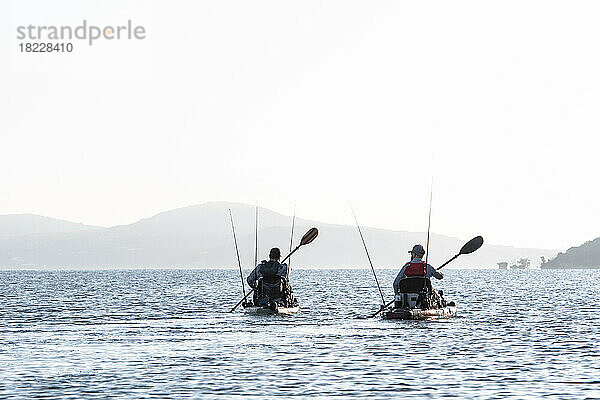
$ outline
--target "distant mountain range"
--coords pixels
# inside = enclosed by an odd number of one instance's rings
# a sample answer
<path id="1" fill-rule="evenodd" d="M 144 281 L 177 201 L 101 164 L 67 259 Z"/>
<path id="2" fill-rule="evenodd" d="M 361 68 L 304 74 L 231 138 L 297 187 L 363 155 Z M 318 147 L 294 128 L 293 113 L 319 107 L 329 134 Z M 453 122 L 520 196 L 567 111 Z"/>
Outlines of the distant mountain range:
<path id="1" fill-rule="evenodd" d="M 167 211 L 131 224 L 106 228 L 90 226 L 33 215 L 12 215 L 0 216 L 0 268 L 116 268 L 139 267 L 237 267 L 228 209 L 233 211 L 243 267 L 249 269 L 254 260 L 254 206 L 238 203 L 211 202 Z M 329 224 L 297 218 L 294 245 L 311 226 L 319 227 L 320 235 L 313 243 L 298 251 L 291 260 L 295 267 L 369 267 L 356 226 Z M 408 250 L 416 243 L 425 244 L 426 234 L 421 232 L 409 232 L 363 227 L 363 233 L 376 268 L 397 267 L 407 262 Z M 558 253 L 554 250 L 518 248 L 485 243 L 476 253 L 460 257 L 450 267 L 495 267 L 498 261 L 528 257 L 533 260 Z M 287 254 L 292 218 L 261 207 L 259 225 L 259 259 L 266 258 L 269 248 L 278 246 Z M 457 253 L 466 240 L 432 233 L 429 262 L 437 266 Z M 480 234 L 485 237 L 485 232 L 473 232 L 473 236 Z"/>
<path id="2" fill-rule="evenodd" d="M 14 215 L 0 215 L 0 240 L 12 237 L 34 234 L 55 233 L 64 233 L 81 231 L 86 230 L 98 229 L 99 227 L 92 226 L 46 217 L 30 214 L 18 214 Z"/>
<path id="3" fill-rule="evenodd" d="M 540 268 L 547 269 L 562 269 L 573 268 L 577 269 L 600 268 L 600 237 L 590 241 L 589 241 L 577 247 L 570 248 L 564 253 L 560 253 L 554 258 L 542 264 Z"/>

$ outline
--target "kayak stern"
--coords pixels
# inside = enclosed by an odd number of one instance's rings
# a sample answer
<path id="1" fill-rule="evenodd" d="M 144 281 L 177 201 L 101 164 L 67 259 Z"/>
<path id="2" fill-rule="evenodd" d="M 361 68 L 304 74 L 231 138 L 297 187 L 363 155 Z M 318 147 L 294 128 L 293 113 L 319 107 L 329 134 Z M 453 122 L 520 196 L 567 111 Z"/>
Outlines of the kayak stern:
<path id="1" fill-rule="evenodd" d="M 457 306 L 453 305 L 437 309 L 402 308 L 400 309 L 392 309 L 382 313 L 382 318 L 389 320 L 421 320 L 442 319 L 455 317 L 457 313 Z"/>

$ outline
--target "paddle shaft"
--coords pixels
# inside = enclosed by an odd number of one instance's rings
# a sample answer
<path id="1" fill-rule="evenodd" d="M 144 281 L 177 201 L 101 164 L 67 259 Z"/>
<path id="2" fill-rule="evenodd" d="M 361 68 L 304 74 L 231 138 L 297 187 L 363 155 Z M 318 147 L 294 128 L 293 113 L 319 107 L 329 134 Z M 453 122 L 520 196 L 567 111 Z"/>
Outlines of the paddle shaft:
<path id="1" fill-rule="evenodd" d="M 461 255 L 460 253 L 454 256 L 449 260 L 436 269 L 437 270 L 439 270 L 454 260 Z"/>
<path id="2" fill-rule="evenodd" d="M 228 312 L 233 312 L 248 296 L 254 292 L 254 289 L 251 289 L 250 292 L 248 292 L 234 307 Z"/>
<path id="3" fill-rule="evenodd" d="M 378 315 L 379 314 L 392 304 L 395 300 L 395 299 L 382 306 L 379 311 L 378 311 L 372 315 L 367 318 L 372 318 Z"/>
<path id="4" fill-rule="evenodd" d="M 244 297 L 245 299 L 246 297 L 245 286 L 244 282 L 242 269 L 239 252 L 236 236 L 232 214 L 231 209 L 230 208 L 229 211 L 234 241 L 236 252 L 239 269 L 240 276 Z"/>
<path id="5" fill-rule="evenodd" d="M 283 264 L 289 257 L 290 259 L 290 256 L 296 252 L 302 245 L 298 245 L 295 249 L 288 254 L 281 262 Z"/>

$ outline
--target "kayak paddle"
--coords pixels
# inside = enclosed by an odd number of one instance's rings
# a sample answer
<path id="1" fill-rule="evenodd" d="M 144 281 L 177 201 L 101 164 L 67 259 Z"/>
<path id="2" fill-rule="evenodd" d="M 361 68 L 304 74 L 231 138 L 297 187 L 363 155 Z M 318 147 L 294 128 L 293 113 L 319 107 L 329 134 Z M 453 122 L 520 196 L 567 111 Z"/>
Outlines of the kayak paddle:
<path id="1" fill-rule="evenodd" d="M 459 253 L 436 269 L 439 270 L 461 255 L 470 254 L 479 249 L 482 245 L 484 241 L 482 236 L 477 236 L 469 241 L 461 248 Z"/>

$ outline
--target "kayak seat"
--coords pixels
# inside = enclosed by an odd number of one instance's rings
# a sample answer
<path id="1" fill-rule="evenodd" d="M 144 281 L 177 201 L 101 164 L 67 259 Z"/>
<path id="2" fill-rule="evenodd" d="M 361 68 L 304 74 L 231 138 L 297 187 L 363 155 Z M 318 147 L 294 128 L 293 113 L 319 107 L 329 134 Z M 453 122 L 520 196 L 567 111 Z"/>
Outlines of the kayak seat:
<path id="1" fill-rule="evenodd" d="M 400 281 L 400 285 L 395 297 L 395 308 L 426 308 L 428 295 L 432 291 L 432 287 L 430 279 L 422 277 L 409 277 Z"/>
<path id="2" fill-rule="evenodd" d="M 292 294 L 292 289 L 284 278 L 277 276 L 273 277 L 263 277 L 258 280 L 258 284 L 254 294 L 254 304 L 258 306 L 269 306 L 274 302 L 282 306 L 292 306 L 297 303 Z"/>
<path id="3" fill-rule="evenodd" d="M 413 293 L 430 292 L 432 289 L 432 287 L 430 279 L 421 277 L 411 277 L 400 280 L 400 286 L 398 291 L 401 293 Z"/>
<path id="4" fill-rule="evenodd" d="M 264 297 L 267 301 L 271 300 L 280 299 L 285 297 L 286 287 L 285 282 L 282 278 L 278 277 L 275 279 L 270 279 L 268 280 L 263 278 L 259 282 L 259 291 L 260 297 Z"/>

